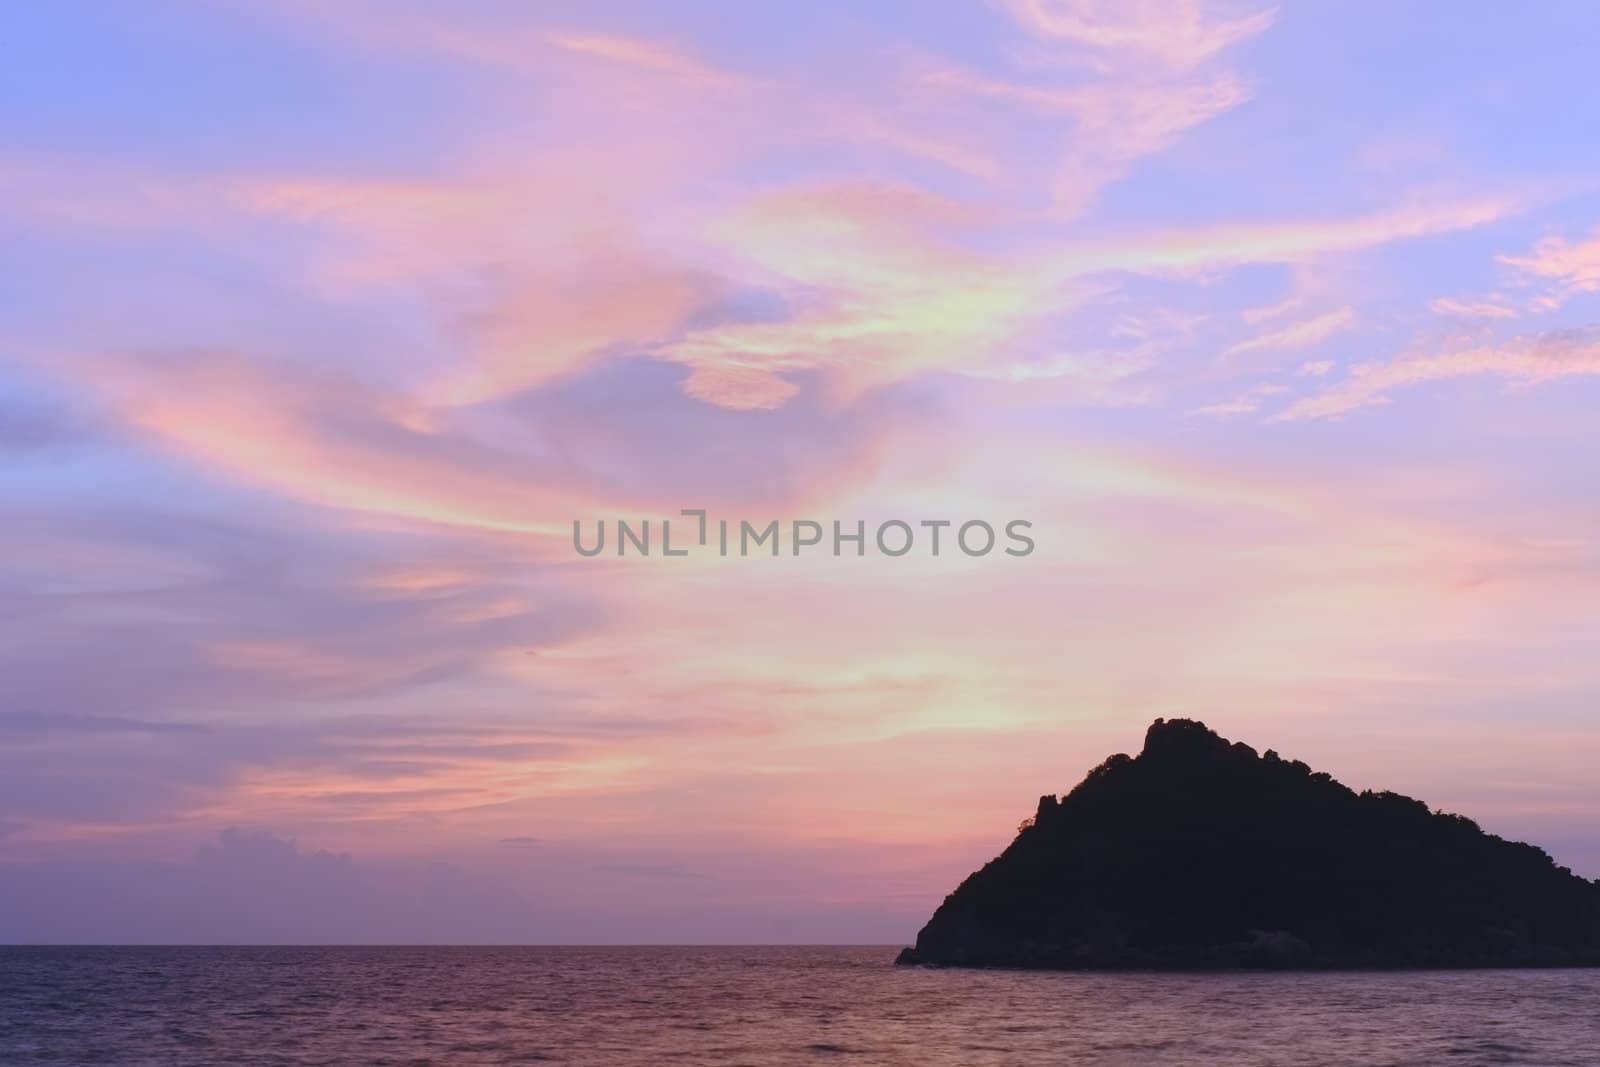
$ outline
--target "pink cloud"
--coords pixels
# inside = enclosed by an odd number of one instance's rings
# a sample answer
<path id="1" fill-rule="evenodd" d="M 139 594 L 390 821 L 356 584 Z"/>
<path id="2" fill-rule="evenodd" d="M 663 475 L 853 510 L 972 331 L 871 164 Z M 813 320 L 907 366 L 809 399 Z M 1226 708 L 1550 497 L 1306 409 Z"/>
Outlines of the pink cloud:
<path id="1" fill-rule="evenodd" d="M 1196 0 L 1167 3 L 1138 0 L 1121 4 L 1109 0 L 1003 0 L 1003 5 L 1022 26 L 1043 39 L 1096 50 L 1103 53 L 1129 53 L 1181 70 L 1204 63 L 1231 47 L 1266 30 L 1275 19 L 1275 8 L 1233 18 L 1213 14 L 1217 6 Z"/>
<path id="2" fill-rule="evenodd" d="M 1405 355 L 1390 361 L 1364 363 L 1352 367 L 1348 376 L 1322 392 L 1297 401 L 1274 417 L 1279 420 L 1338 417 L 1364 407 L 1391 403 L 1391 392 L 1415 385 L 1477 377 L 1500 378 L 1516 384 L 1534 385 L 1567 378 L 1600 376 L 1600 345 L 1589 332 L 1579 332 L 1514 339 L 1502 344 L 1445 350 L 1437 353 Z"/>
<path id="3" fill-rule="evenodd" d="M 1345 307 L 1273 330 L 1235 344 L 1224 351 L 1224 356 L 1236 356 L 1257 351 L 1276 351 L 1293 350 L 1316 346 L 1353 325 L 1356 318 L 1354 308 Z"/>
<path id="4" fill-rule="evenodd" d="M 1574 295 L 1600 291 L 1600 230 L 1596 230 L 1587 240 L 1573 242 L 1559 236 L 1547 237 L 1536 244 L 1531 253 L 1521 256 L 1500 256 L 1499 261 L 1537 278 L 1555 282 L 1558 287 L 1548 298 L 1552 306 L 1557 306 Z"/>
<path id="5" fill-rule="evenodd" d="M 658 42 L 603 34 L 552 32 L 545 38 L 553 44 L 568 51 L 650 71 L 660 72 L 707 88 L 730 90 L 742 86 L 743 80 Z"/>
<path id="6" fill-rule="evenodd" d="M 1442 297 L 1430 301 L 1428 305 L 1429 309 L 1440 315 L 1474 319 L 1510 319 L 1518 317 L 1518 312 L 1513 308 L 1500 303 L 1488 300 L 1474 301 Z"/>

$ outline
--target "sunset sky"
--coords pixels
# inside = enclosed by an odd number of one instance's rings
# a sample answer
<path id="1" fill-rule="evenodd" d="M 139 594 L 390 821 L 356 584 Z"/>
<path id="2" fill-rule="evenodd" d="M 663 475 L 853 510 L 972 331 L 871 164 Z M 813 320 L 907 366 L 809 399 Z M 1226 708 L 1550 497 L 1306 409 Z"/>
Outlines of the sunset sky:
<path id="1" fill-rule="evenodd" d="M 1153 717 L 1187 716 L 1365 787 L 1408 792 L 1600 877 L 1600 99 L 1593 69 L 1600 10 L 1588 2 L 1523 5 L 1050 0 L 776 3 L 86 2 L 7 5 L 0 29 L 0 941 L 905 942 L 960 878 L 1001 849 L 1042 793 L 1066 791 L 1108 753 L 1136 749 Z M 571 523 L 675 516 L 685 507 L 736 520 L 1031 520 L 1031 556 L 580 558 Z"/>

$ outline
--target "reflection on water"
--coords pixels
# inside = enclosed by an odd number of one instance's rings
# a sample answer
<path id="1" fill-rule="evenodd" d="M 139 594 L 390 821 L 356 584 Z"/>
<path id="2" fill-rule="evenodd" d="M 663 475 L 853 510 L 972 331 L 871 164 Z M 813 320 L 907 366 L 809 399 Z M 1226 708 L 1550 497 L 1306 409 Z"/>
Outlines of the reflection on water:
<path id="1" fill-rule="evenodd" d="M 1177 975 L 937 971 L 890 966 L 895 948 L 370 948 L 158 949 L 0 948 L 0 1063 L 144 1065 L 373 1063 L 462 1065 L 552 1062 L 605 1065 L 845 1063 L 967 1067 L 994 1064 L 1161 1065 L 1246 1067 L 1527 1064 L 1592 1067 L 1600 1062 L 1600 971 Z"/>

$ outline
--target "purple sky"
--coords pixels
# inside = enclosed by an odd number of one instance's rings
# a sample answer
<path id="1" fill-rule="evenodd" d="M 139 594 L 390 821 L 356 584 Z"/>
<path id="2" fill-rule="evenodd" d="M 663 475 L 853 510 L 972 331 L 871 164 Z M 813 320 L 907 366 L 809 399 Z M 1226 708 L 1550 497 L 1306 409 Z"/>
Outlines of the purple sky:
<path id="1" fill-rule="evenodd" d="M 757 6 L 725 3 L 117 3 L 13 4 L 0 19 L 0 827 L 0 941 L 906 941 L 958 878 L 1000 850 L 1041 793 L 1064 791 L 1158 716 L 1189 716 L 1367 787 L 1407 791 L 1600 877 L 1600 107 L 1594 92 L 1595 5 L 1289 4 L 1051 0 Z M 1030 520 L 1033 554 L 864 556 L 580 558 L 571 523 L 671 517 L 686 507 L 736 521 Z"/>

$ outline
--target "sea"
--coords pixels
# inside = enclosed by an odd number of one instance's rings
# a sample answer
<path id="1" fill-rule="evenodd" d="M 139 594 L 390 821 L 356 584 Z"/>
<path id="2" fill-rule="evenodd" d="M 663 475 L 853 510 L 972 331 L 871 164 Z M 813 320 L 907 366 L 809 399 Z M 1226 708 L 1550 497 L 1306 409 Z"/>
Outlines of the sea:
<path id="1" fill-rule="evenodd" d="M 1402 1065 L 1588 1067 L 1600 1066 L 1600 970 L 1305 973 L 1051 973 L 894 967 L 895 947 L 364 947 L 0 948 L 0 1065 L 49 1064 L 179 1067 L 186 1065 L 484 1065 L 548 1063 L 598 1065 L 905 1065 L 919 1067 L 1056 1064 L 1089 1067 L 1398 1067 Z"/>

